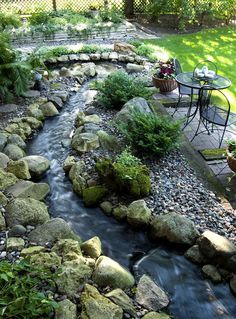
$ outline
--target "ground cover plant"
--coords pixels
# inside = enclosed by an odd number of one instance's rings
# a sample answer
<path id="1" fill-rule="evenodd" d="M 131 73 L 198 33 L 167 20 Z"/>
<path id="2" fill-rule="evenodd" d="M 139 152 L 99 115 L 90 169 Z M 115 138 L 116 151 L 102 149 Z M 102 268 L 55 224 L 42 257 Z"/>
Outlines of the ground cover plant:
<path id="1" fill-rule="evenodd" d="M 143 80 L 136 79 L 129 75 L 124 71 L 119 70 L 112 73 L 103 81 L 99 82 L 95 85 L 99 92 L 98 101 L 100 103 L 104 106 L 110 108 L 121 109 L 124 104 L 131 99 L 135 97 L 139 97 L 148 98 L 151 94 L 149 90 L 144 85 Z"/>
<path id="2" fill-rule="evenodd" d="M 139 151 L 145 154 L 154 154 L 158 156 L 161 156 L 174 149 L 178 146 L 178 139 L 180 135 L 180 123 L 178 122 L 170 121 L 169 117 L 161 115 L 157 115 L 153 113 L 144 113 L 134 110 L 132 116 L 132 121 L 120 122 L 116 125 L 130 143 Z"/>
<path id="3" fill-rule="evenodd" d="M 236 112 L 236 79 L 235 75 L 236 71 L 236 57 L 235 53 L 236 41 L 236 30 L 232 27 L 222 27 L 224 28 L 207 29 L 193 34 L 173 35 L 167 36 L 162 39 L 151 39 L 143 40 L 144 44 L 151 48 L 155 54 L 156 58 L 168 59 L 170 57 L 175 57 L 179 59 L 185 72 L 192 71 L 198 62 L 208 59 L 214 62 L 218 67 L 218 73 L 221 75 L 226 77 L 232 81 L 232 84 L 229 89 L 223 91 L 230 100 L 232 111 Z"/>
<path id="4" fill-rule="evenodd" d="M 24 260 L 17 264 L 12 264 L 6 261 L 0 262 L 0 317 L 3 319 L 7 318 L 18 319 L 38 318 L 41 316 L 46 316 L 53 312 L 57 305 L 57 303 L 47 296 L 44 290 L 45 286 L 49 292 L 51 286 L 52 290 L 55 286 L 54 279 L 55 276 L 50 271 L 30 265 L 29 263 Z"/>

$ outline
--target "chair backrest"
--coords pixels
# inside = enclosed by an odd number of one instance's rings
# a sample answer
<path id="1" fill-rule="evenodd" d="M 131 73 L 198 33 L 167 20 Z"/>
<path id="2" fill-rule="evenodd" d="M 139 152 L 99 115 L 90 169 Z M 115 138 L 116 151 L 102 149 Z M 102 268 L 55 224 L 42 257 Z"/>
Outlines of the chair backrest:
<path id="1" fill-rule="evenodd" d="M 177 75 L 183 72 L 182 69 L 181 65 L 178 59 L 175 58 L 173 62 L 174 62 L 175 74 Z"/>
<path id="2" fill-rule="evenodd" d="M 213 61 L 207 60 L 202 60 L 204 61 L 200 61 L 195 67 L 193 71 L 193 77 L 195 74 L 197 69 L 201 70 L 203 67 L 207 67 L 208 69 L 209 70 L 214 71 L 217 76 L 218 69 L 217 66 Z"/>
<path id="3" fill-rule="evenodd" d="M 226 95 L 220 90 L 210 87 L 210 85 L 204 85 L 199 91 L 200 116 L 209 122 L 214 123 L 218 125 L 225 126 L 227 126 L 228 121 L 230 113 L 231 107 L 230 103 Z"/>

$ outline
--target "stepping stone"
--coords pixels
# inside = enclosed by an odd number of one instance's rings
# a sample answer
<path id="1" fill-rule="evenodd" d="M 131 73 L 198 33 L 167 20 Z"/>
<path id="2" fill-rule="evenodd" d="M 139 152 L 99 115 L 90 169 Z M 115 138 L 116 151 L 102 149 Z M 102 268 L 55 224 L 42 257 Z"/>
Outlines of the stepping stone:
<path id="1" fill-rule="evenodd" d="M 8 113 L 15 112 L 17 110 L 18 106 L 19 105 L 13 104 L 4 104 L 0 106 L 0 113 Z"/>

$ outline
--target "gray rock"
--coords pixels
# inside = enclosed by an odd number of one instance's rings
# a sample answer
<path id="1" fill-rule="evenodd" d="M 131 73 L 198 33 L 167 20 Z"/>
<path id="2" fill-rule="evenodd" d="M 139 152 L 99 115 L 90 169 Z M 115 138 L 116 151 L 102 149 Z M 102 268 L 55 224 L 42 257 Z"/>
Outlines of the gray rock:
<path id="1" fill-rule="evenodd" d="M 62 67 L 59 72 L 60 76 L 67 77 L 71 77 L 72 75 L 71 71 L 67 68 L 66 67 Z"/>
<path id="2" fill-rule="evenodd" d="M 2 152 L 7 143 L 7 134 L 1 133 L 0 134 L 0 152 Z"/>
<path id="3" fill-rule="evenodd" d="M 34 155 L 30 155 L 32 156 L 27 156 L 22 158 L 22 160 L 26 161 L 28 164 L 31 176 L 34 177 L 40 177 L 50 168 L 50 164 L 49 160 L 42 156 Z"/>
<path id="4" fill-rule="evenodd" d="M 209 265 L 205 265 L 202 267 L 202 271 L 207 278 L 211 279 L 214 283 L 218 283 L 222 281 L 222 279 L 221 275 L 217 269 L 214 265 L 211 265 L 207 264 Z"/>
<path id="5" fill-rule="evenodd" d="M 99 237 L 96 236 L 86 241 L 81 244 L 81 248 L 85 254 L 91 257 L 96 259 L 97 258 L 102 254 L 102 247 L 101 242 L 99 238 Z"/>
<path id="6" fill-rule="evenodd" d="M 71 144 L 74 149 L 80 153 L 88 152 L 89 151 L 99 148 L 99 141 L 98 136 L 92 133 L 81 133 L 76 130 L 74 135 L 72 139 L 72 143 Z"/>
<path id="7" fill-rule="evenodd" d="M 120 149 L 120 145 L 119 141 L 115 136 L 111 135 L 102 130 L 98 130 L 96 134 L 98 135 L 99 139 L 99 143 L 104 150 L 117 151 Z"/>
<path id="8" fill-rule="evenodd" d="M 151 211 L 147 206 L 145 201 L 143 200 L 138 200 L 133 202 L 129 205 L 128 210 L 127 219 L 128 223 L 134 227 L 141 228 L 139 227 L 144 227 L 148 225 L 151 217 Z"/>
<path id="9" fill-rule="evenodd" d="M 86 284 L 85 287 L 84 291 L 81 296 L 82 312 L 80 318 L 83 319 L 122 319 L 123 317 L 123 312 L 121 308 L 117 305 L 116 305 L 107 298 L 106 298 L 100 294 L 96 288 L 90 285 Z"/>
<path id="10" fill-rule="evenodd" d="M 66 173 L 70 173 L 69 172 L 71 168 L 76 162 L 76 160 L 74 156 L 68 156 L 65 160 L 63 164 L 63 168 Z"/>
<path id="11" fill-rule="evenodd" d="M 116 114 L 114 118 L 115 122 L 119 123 L 119 122 L 123 123 L 123 122 L 127 123 L 132 122 L 132 114 L 134 110 L 144 113 L 152 113 L 152 111 L 149 106 L 147 102 L 144 98 L 136 97 L 126 103 L 125 104 L 120 111 Z"/>
<path id="12" fill-rule="evenodd" d="M 40 105 L 39 109 L 42 111 L 45 117 L 52 117 L 58 115 L 59 113 L 57 109 L 53 103 L 51 102 L 47 102 L 47 103 Z"/>
<path id="13" fill-rule="evenodd" d="M 2 231 L 6 230 L 6 224 L 5 219 L 0 211 L 0 231 Z"/>
<path id="14" fill-rule="evenodd" d="M 6 221 L 8 226 L 11 227 L 18 224 L 25 226 L 30 224 L 33 225 L 37 225 L 42 224 L 48 220 L 49 218 L 47 207 L 45 204 L 39 201 L 32 198 L 17 198 L 12 201 L 6 206 Z"/>
<path id="15" fill-rule="evenodd" d="M 86 169 L 85 162 L 83 161 L 79 161 L 75 163 L 71 166 L 71 168 L 69 172 L 69 177 L 71 181 L 72 181 L 78 177 L 78 176 L 82 176 L 84 173 Z"/>
<path id="16" fill-rule="evenodd" d="M 199 233 L 192 221 L 185 217 L 177 214 L 173 212 L 155 217 L 151 223 L 151 227 L 150 234 L 153 239 L 161 238 L 166 239 L 170 242 L 182 244 L 186 244 L 193 245 L 199 235 Z"/>
<path id="17" fill-rule="evenodd" d="M 15 161 L 20 159 L 24 157 L 25 156 L 25 152 L 18 146 L 14 144 L 7 144 L 3 151 L 3 153 L 5 153 L 10 159 L 15 160 Z"/>
<path id="18" fill-rule="evenodd" d="M 44 245 L 48 242 L 54 243 L 56 241 L 60 239 L 69 239 L 80 240 L 79 236 L 78 236 L 73 232 L 69 226 L 63 219 L 59 218 L 53 218 L 44 224 L 40 226 L 39 226 L 29 234 L 29 240 L 40 245 Z"/>
<path id="19" fill-rule="evenodd" d="M 36 90 L 28 90 L 28 91 L 24 93 L 24 97 L 29 98 L 33 98 L 40 97 L 40 92 Z"/>
<path id="20" fill-rule="evenodd" d="M 0 193 L 0 206 L 6 206 L 8 202 L 8 198 L 1 192 Z"/>
<path id="21" fill-rule="evenodd" d="M 144 65 L 142 65 L 131 63 L 127 63 L 126 68 L 127 72 L 130 73 L 137 73 L 141 72 L 145 69 Z"/>
<path id="22" fill-rule="evenodd" d="M 130 272 L 120 265 L 120 264 L 106 256 L 100 256 L 96 262 L 95 266 L 95 270 L 93 274 L 93 279 L 95 283 L 102 287 L 109 286 L 115 288 L 119 288 L 123 289 L 130 288 L 134 285 L 135 281 L 134 278 Z"/>
<path id="23" fill-rule="evenodd" d="M 185 256 L 185 257 L 189 259 L 193 262 L 195 263 L 202 264 L 206 263 L 207 260 L 206 257 L 203 256 L 199 249 L 198 245 L 195 245 L 191 247 L 186 251 Z"/>
<path id="24" fill-rule="evenodd" d="M 11 237 L 20 237 L 25 235 L 27 231 L 25 227 L 21 225 L 14 225 L 9 231 L 8 236 Z"/>
<path id="25" fill-rule="evenodd" d="M 15 134 L 12 134 L 8 136 L 7 143 L 10 144 L 14 144 L 18 146 L 22 149 L 25 150 L 26 148 L 26 143 L 24 141 L 19 135 Z"/>
<path id="26" fill-rule="evenodd" d="M 118 288 L 118 289 L 113 290 L 105 295 L 106 297 L 110 299 L 116 304 L 121 307 L 124 311 L 128 313 L 132 316 L 135 317 L 137 316 L 136 313 L 134 305 L 133 305 L 131 300 L 126 293 L 122 290 Z"/>
<path id="27" fill-rule="evenodd" d="M 9 113 L 17 111 L 18 107 L 18 105 L 14 104 L 2 104 L 4 105 L 0 105 L 0 113 Z"/>
<path id="28" fill-rule="evenodd" d="M 7 251 L 9 251 L 22 250 L 24 247 L 25 243 L 23 239 L 18 237 L 11 237 L 6 240 L 6 245 Z"/>
<path id="29" fill-rule="evenodd" d="M 8 163 L 10 160 L 8 156 L 3 153 L 0 153 L 0 167 L 1 169 L 5 169 L 6 168 Z"/>
<path id="30" fill-rule="evenodd" d="M 160 310 L 168 306 L 169 302 L 168 296 L 166 294 L 158 285 L 151 280 L 151 278 L 146 275 L 143 275 L 140 279 L 137 288 L 136 296 L 135 297 L 137 302 L 144 307 L 149 310 L 159 311 Z"/>
<path id="31" fill-rule="evenodd" d="M 64 300 L 58 303 L 58 308 L 56 308 L 55 313 L 55 319 L 77 319 L 77 310 L 76 305 L 69 300 L 67 299 Z"/>
<path id="32" fill-rule="evenodd" d="M 92 123 L 85 123 L 83 127 L 83 131 L 87 133 L 92 133 L 96 134 L 100 129 L 100 126 L 96 124 Z"/>
<path id="33" fill-rule="evenodd" d="M 50 191 L 50 186 L 46 183 L 34 183 L 30 181 L 20 181 L 15 184 L 7 189 L 7 192 L 13 196 L 15 198 L 32 198 L 38 200 L 42 200 L 48 195 Z"/>
<path id="34" fill-rule="evenodd" d="M 87 183 L 85 178 L 79 175 L 78 175 L 72 180 L 72 184 L 74 192 L 78 194 L 79 196 L 83 196 L 83 193 L 84 191 L 87 187 Z"/>
<path id="35" fill-rule="evenodd" d="M 105 214 L 109 216 L 112 214 L 113 205 L 109 201 L 105 201 L 101 203 L 100 206 L 100 207 Z"/>
<path id="36" fill-rule="evenodd" d="M 28 108 L 27 113 L 28 116 L 33 117 L 40 121 L 44 121 L 45 117 L 43 113 L 39 108 L 39 105 L 35 104 L 31 104 Z"/>
<path id="37" fill-rule="evenodd" d="M 58 57 L 57 56 L 57 61 L 60 62 L 67 62 L 69 59 L 68 55 L 62 55 Z"/>
<path id="38" fill-rule="evenodd" d="M 116 219 L 120 221 L 126 219 L 128 212 L 128 208 L 124 205 L 119 205 L 113 209 L 112 214 L 115 218 Z"/>
<path id="39" fill-rule="evenodd" d="M 48 99 L 49 101 L 53 103 L 56 107 L 57 109 L 61 109 L 63 107 L 63 103 L 62 99 L 58 96 L 52 95 L 53 96 L 49 96 Z"/>

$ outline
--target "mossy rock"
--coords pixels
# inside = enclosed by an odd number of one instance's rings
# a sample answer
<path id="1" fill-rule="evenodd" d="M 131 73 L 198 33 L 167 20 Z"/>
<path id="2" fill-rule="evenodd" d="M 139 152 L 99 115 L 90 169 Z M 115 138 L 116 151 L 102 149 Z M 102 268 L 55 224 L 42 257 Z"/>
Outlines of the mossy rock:
<path id="1" fill-rule="evenodd" d="M 96 185 L 98 186 L 94 186 L 84 189 L 83 192 L 83 198 L 85 205 L 85 206 L 89 207 L 98 205 L 99 203 L 104 197 L 107 193 L 107 188 L 101 185 Z"/>
<path id="2" fill-rule="evenodd" d="M 18 181 L 18 179 L 14 174 L 3 171 L 5 170 L 0 169 L 0 190 L 4 190 L 13 185 Z"/>
<path id="3" fill-rule="evenodd" d="M 35 266 L 50 268 L 54 266 L 55 266 L 59 267 L 61 264 L 61 257 L 59 257 L 56 253 L 52 252 L 48 253 L 44 252 L 39 252 L 41 253 L 31 255 L 30 258 L 30 263 L 33 265 L 37 265 Z"/>
<path id="4" fill-rule="evenodd" d="M 29 167 L 27 162 L 23 160 L 20 160 L 16 161 L 11 161 L 9 162 L 7 167 L 7 171 L 14 174 L 17 177 L 21 179 L 25 179 L 27 180 L 31 178 L 30 172 L 29 171 Z"/>

